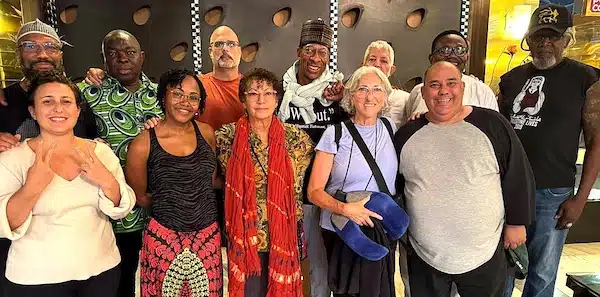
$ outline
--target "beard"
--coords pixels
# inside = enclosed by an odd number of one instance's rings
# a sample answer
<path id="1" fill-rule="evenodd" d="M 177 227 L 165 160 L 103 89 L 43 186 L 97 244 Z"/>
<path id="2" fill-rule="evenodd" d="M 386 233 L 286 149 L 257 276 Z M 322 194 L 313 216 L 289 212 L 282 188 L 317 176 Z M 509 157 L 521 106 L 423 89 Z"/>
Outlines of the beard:
<path id="1" fill-rule="evenodd" d="M 21 67 L 24 77 L 29 81 L 33 80 L 35 76 L 42 72 L 52 71 L 56 71 L 60 73 L 64 73 L 64 67 L 62 61 L 58 62 L 48 59 L 41 59 L 26 63 L 21 61 Z M 50 63 L 54 68 L 50 70 L 39 70 L 35 69 L 35 65 L 41 62 Z"/>
<path id="2" fill-rule="evenodd" d="M 217 63 L 219 67 L 219 68 L 230 69 L 236 68 L 239 64 L 239 61 L 237 62 L 230 56 L 226 54 L 223 54 L 222 56 L 218 58 Z M 228 59 L 225 59 L 225 57 L 228 57 Z"/>
<path id="3" fill-rule="evenodd" d="M 537 69 L 542 70 L 550 68 L 556 65 L 557 61 L 556 57 L 552 56 L 548 58 L 538 58 L 540 57 L 533 58 L 532 63 Z"/>

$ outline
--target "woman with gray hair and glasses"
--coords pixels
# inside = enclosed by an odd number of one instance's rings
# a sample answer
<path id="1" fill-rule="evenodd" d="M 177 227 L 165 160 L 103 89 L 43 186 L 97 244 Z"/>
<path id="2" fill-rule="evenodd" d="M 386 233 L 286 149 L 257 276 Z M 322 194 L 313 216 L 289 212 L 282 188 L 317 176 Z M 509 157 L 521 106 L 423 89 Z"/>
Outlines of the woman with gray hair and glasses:
<path id="1" fill-rule="evenodd" d="M 392 88 L 385 74 L 375 67 L 365 66 L 355 71 L 347 83 L 341 105 L 352 119 L 337 126 L 328 127 L 316 147 L 316 153 L 308 189 L 308 196 L 311 202 L 322 208 L 321 224 L 329 265 L 328 280 L 335 297 L 354 296 L 394 296 L 394 241 L 383 231 L 381 221 L 384 217 L 364 207 L 369 198 L 353 202 L 346 202 L 339 198 L 346 193 L 358 191 L 382 192 L 391 196 L 395 194 L 395 182 L 398 164 L 392 138 L 396 128 L 391 120 L 381 116 L 389 109 L 388 98 Z M 353 248 L 349 247 L 335 231 L 331 218 L 332 214 L 344 217 L 361 226 L 362 232 L 370 239 L 390 251 L 378 261 L 370 261 L 357 254 Z M 368 158 L 373 158 L 383 177 L 384 182 L 374 174 L 368 162 Z M 366 158 L 360 143 L 363 141 L 371 156 Z"/>

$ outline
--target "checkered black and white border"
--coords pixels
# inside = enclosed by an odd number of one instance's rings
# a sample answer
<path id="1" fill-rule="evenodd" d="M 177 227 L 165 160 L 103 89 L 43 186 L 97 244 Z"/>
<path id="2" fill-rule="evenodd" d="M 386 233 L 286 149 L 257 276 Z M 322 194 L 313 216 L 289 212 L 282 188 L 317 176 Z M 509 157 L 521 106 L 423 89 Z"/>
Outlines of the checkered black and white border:
<path id="1" fill-rule="evenodd" d="M 201 73 L 202 63 L 202 59 L 201 36 L 201 24 L 202 20 L 200 13 L 200 0 L 193 0 L 191 4 L 191 30 L 193 46 L 193 57 L 194 69 L 197 73 Z"/>
<path id="2" fill-rule="evenodd" d="M 333 34 L 332 47 L 330 51 L 330 58 L 329 67 L 331 72 L 337 71 L 337 46 L 338 34 L 339 12 L 339 4 L 338 0 L 331 0 L 330 5 L 330 25 L 333 30 Z"/>
<path id="3" fill-rule="evenodd" d="M 58 15 L 57 11 L 56 2 L 55 0 L 47 0 L 45 4 L 45 11 L 44 9 L 45 19 L 46 23 L 53 27 L 57 33 L 59 32 L 58 27 Z"/>
<path id="4" fill-rule="evenodd" d="M 470 4 L 470 0 L 462 0 L 461 3 L 461 8 L 460 27 L 460 31 L 466 38 L 468 35 L 469 24 Z"/>

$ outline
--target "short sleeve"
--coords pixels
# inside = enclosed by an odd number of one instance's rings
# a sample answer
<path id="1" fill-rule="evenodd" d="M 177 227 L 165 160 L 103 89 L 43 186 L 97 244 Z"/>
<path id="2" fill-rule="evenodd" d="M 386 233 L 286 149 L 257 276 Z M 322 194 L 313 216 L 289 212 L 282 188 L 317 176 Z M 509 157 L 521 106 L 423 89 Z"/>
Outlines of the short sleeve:
<path id="1" fill-rule="evenodd" d="M 0 159 L 0 180 L 2 180 L 2 187 L 0 187 L 0 237 L 9 239 L 10 240 L 16 240 L 24 236 L 31 222 L 32 216 L 31 211 L 24 223 L 16 229 L 12 230 L 8 221 L 7 212 L 7 207 L 9 200 L 15 193 L 21 189 L 25 182 L 25 178 L 14 169 L 10 164 L 6 164 Z M 2 154 L 12 153 L 11 150 Z M 10 156 L 14 158 L 18 158 L 18 156 Z M 7 157 L 6 155 L 2 157 Z"/>
<path id="2" fill-rule="evenodd" d="M 481 81 L 477 80 L 477 84 L 478 94 L 482 99 L 482 103 L 481 107 L 482 107 L 494 110 L 498 112 L 499 110 L 497 98 L 492 89 L 487 85 Z"/>
<path id="3" fill-rule="evenodd" d="M 100 198 L 99 201 L 99 207 L 102 212 L 113 219 L 116 220 L 123 218 L 134 208 L 136 199 L 134 191 L 126 182 L 124 174 L 118 158 L 114 154 L 110 148 L 104 144 L 96 142 L 96 146 L 101 146 L 101 148 L 95 150 L 100 151 L 104 158 L 101 159 L 103 163 L 109 170 L 118 182 L 121 197 L 120 200 L 119 205 L 115 206 L 112 200 L 109 199 L 101 189 L 98 190 Z"/>
<path id="4" fill-rule="evenodd" d="M 414 87 L 409 96 L 408 102 L 407 106 L 409 106 L 407 117 L 409 117 L 413 114 L 417 112 L 421 113 L 426 112 L 428 111 L 427 107 L 421 93 L 421 88 L 424 84 L 418 84 L 418 85 Z"/>
<path id="5" fill-rule="evenodd" d="M 332 154 L 337 154 L 338 149 L 337 145 L 335 141 L 335 125 L 331 125 L 326 129 L 318 143 L 315 149 L 316 151 L 320 151 Z"/>

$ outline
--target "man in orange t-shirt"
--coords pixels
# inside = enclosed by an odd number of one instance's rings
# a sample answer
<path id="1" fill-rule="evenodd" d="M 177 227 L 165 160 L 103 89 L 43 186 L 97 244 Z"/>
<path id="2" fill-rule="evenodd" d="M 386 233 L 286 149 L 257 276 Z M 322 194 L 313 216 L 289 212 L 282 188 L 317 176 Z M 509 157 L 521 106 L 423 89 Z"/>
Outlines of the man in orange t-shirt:
<path id="1" fill-rule="evenodd" d="M 197 120 L 207 123 L 212 126 L 215 130 L 228 123 L 235 122 L 244 114 L 244 108 L 238 96 L 239 84 L 242 76 L 239 72 L 238 68 L 241 56 L 241 50 L 238 37 L 232 29 L 226 26 L 219 26 L 212 34 L 210 38 L 209 54 L 213 65 L 213 71 L 209 73 L 200 75 L 199 77 L 207 93 L 206 105 L 203 113 L 198 116 Z"/>

